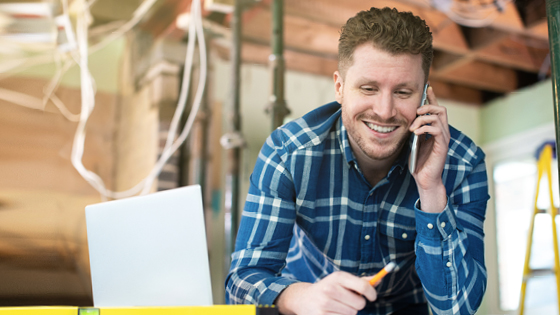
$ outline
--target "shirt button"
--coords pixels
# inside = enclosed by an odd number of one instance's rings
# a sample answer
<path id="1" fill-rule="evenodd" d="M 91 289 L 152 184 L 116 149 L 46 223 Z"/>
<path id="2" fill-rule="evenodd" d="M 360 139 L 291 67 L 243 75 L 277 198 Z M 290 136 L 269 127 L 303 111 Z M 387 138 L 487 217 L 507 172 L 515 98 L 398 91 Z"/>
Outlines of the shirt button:
<path id="1" fill-rule="evenodd" d="M 406 239 L 408 237 L 407 233 L 403 233 L 402 236 L 403 239 Z"/>
<path id="2" fill-rule="evenodd" d="M 365 276 L 366 274 L 366 272 L 362 272 L 361 275 L 361 276 Z"/>
<path id="3" fill-rule="evenodd" d="M 446 265 L 447 267 L 451 267 L 452 265 L 452 264 L 449 260 Z"/>
<path id="4" fill-rule="evenodd" d="M 443 228 L 445 228 L 446 224 L 445 222 L 441 222 L 440 226 Z"/>
<path id="5" fill-rule="evenodd" d="M 432 223 L 428 223 L 427 227 L 429 228 L 427 229 L 433 229 L 433 227 L 434 227 Z"/>
<path id="6" fill-rule="evenodd" d="M 370 235 L 367 235 L 364 237 L 366 241 L 370 239 Z"/>

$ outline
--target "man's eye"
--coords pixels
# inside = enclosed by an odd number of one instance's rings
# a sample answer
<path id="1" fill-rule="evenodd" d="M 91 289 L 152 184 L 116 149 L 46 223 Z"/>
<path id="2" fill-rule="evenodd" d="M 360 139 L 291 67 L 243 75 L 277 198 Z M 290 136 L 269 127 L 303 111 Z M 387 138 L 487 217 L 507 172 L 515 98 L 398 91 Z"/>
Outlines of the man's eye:
<path id="1" fill-rule="evenodd" d="M 373 92 L 377 91 L 376 90 L 374 87 L 368 86 L 363 86 L 361 87 L 362 91 L 370 93 Z"/>
<path id="2" fill-rule="evenodd" d="M 396 91 L 396 94 L 401 97 L 407 97 L 411 95 L 412 93 L 408 91 Z"/>

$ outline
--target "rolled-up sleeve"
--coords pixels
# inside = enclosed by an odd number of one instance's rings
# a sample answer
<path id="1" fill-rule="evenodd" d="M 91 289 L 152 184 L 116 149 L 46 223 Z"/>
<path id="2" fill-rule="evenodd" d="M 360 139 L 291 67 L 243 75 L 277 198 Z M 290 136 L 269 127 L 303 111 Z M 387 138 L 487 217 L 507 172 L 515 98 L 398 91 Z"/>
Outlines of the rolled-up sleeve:
<path id="1" fill-rule="evenodd" d="M 486 208 L 489 197 L 488 193 L 486 167 L 482 157 L 448 198 L 447 206 L 442 213 L 427 213 L 420 210 L 418 201 L 416 205 L 416 227 L 418 234 L 416 241 L 416 268 L 424 289 L 425 294 L 435 314 L 474 314 L 481 303 L 486 287 L 487 275 L 484 260 L 483 226 Z"/>
<path id="2" fill-rule="evenodd" d="M 236 241 L 235 251 L 232 255 L 232 261 L 230 271 L 226 279 L 226 299 L 228 304 L 273 304 L 280 292 L 289 285 L 298 281 L 281 276 L 281 271 L 285 267 L 286 259 L 293 233 L 293 227 L 296 219 L 295 200 L 295 195 L 292 178 L 282 157 L 286 156 L 279 133 L 275 132 L 267 140 L 260 152 L 251 178 L 249 191 L 244 208 Z"/>

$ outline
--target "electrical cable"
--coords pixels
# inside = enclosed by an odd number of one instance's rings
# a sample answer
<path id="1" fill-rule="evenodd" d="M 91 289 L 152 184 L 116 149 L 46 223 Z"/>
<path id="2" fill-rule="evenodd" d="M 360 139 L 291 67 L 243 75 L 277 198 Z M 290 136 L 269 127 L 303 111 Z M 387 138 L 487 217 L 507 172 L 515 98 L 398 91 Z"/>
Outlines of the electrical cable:
<path id="1" fill-rule="evenodd" d="M 88 8 L 97 0 L 76 0 L 81 2 L 77 20 L 77 51 L 70 52 L 70 59 L 65 59 L 61 67 L 59 55 L 54 55 L 57 70 L 50 82 L 45 88 L 43 100 L 21 93 L 0 88 L 0 98 L 19 105 L 34 109 L 43 110 L 49 99 L 67 119 L 79 122 L 74 136 L 71 158 L 72 164 L 83 178 L 102 195 L 103 199 L 112 198 L 119 199 L 135 195 L 139 193 L 146 194 L 170 157 L 188 137 L 201 103 L 204 91 L 207 74 L 207 59 L 202 22 L 201 5 L 198 0 L 192 2 L 191 17 L 189 24 L 189 37 L 180 97 L 164 149 L 157 163 L 147 177 L 131 189 L 121 192 L 115 192 L 107 189 L 99 175 L 86 169 L 82 162 L 84 152 L 85 130 L 89 117 L 95 106 L 95 82 L 88 68 L 88 55 L 104 47 L 112 41 L 122 36 L 141 21 L 156 0 L 144 0 L 134 13 L 133 18 L 123 25 L 116 31 L 92 47 L 88 46 L 89 26 L 91 19 Z M 81 114 L 72 114 L 55 93 L 62 77 L 75 62 L 80 67 L 81 97 Z M 175 139 L 180 119 L 185 109 L 193 64 L 195 40 L 198 40 L 200 66 L 199 81 L 191 112 L 179 137 Z M 8 67 L 8 71 L 18 67 L 25 63 L 26 68 L 35 65 L 47 63 L 52 61 L 53 56 L 40 55 L 33 58 L 28 58 L 16 61 L 16 66 Z M 67 0 L 62 0 L 64 14 L 69 14 Z"/>
<path id="2" fill-rule="evenodd" d="M 185 61 L 185 68 L 179 101 L 173 120 L 175 124 L 170 130 L 166 144 L 158 161 L 146 178 L 130 189 L 120 192 L 108 190 L 99 176 L 85 168 L 82 162 L 85 138 L 85 127 L 94 105 L 93 81 L 87 67 L 87 57 L 88 53 L 87 40 L 87 26 L 84 22 L 85 16 L 78 20 L 77 34 L 80 59 L 82 90 L 82 109 L 78 126 L 75 134 L 72 153 L 72 164 L 84 179 L 102 195 L 103 199 L 110 198 L 118 199 L 133 196 L 139 193 L 144 194 L 148 193 L 152 186 L 153 182 L 157 177 L 170 157 L 188 137 L 201 103 L 205 86 L 207 71 L 206 49 L 203 32 L 200 2 L 195 0 L 191 9 L 191 18 L 189 25 L 189 35 L 187 53 Z M 198 36 L 200 69 L 198 86 L 191 110 L 184 128 L 179 137 L 174 140 L 177 131 L 179 119 L 183 113 L 188 94 L 194 54 L 194 43 Z M 150 0 L 146 0 L 144 5 L 136 11 L 144 14 Z"/>
<path id="3" fill-rule="evenodd" d="M 98 43 L 89 48 L 91 53 L 98 51 L 111 42 L 118 38 L 119 38 L 129 31 L 138 24 L 157 0 L 144 0 L 134 12 L 133 16 L 130 20 L 108 36 Z"/>
<path id="4" fill-rule="evenodd" d="M 33 109 L 39 110 L 43 110 L 43 103 L 41 99 L 31 96 L 27 94 L 7 89 L 0 88 L 0 99 L 10 102 L 14 104 Z"/>
<path id="5" fill-rule="evenodd" d="M 199 44 L 199 49 L 200 71 L 197 89 L 191 110 L 184 128 L 179 137 L 171 146 L 166 145 L 162 153 L 162 155 L 155 168 L 147 179 L 147 181 L 141 194 L 145 194 L 148 193 L 154 180 L 161 171 L 167 161 L 186 139 L 188 136 L 193 125 L 201 104 L 203 96 L 207 74 L 207 69 L 206 48 L 205 44 L 201 14 L 201 10 L 199 1 L 193 1 L 193 7 L 191 11 L 192 13 L 194 10 L 194 17 L 191 13 L 191 18 L 194 22 L 197 36 Z M 168 136 L 168 142 L 175 135 L 170 133 Z M 175 115 L 180 117 L 180 113 L 177 110 L 173 118 L 175 121 Z M 186 100 L 186 92 L 185 95 Z"/>

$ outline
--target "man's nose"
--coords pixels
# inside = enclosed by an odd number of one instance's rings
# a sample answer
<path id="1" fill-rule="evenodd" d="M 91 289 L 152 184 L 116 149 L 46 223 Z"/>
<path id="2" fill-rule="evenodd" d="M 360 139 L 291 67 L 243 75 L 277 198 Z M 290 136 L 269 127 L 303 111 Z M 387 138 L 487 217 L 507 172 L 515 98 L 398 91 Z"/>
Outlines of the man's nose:
<path id="1" fill-rule="evenodd" d="M 381 93 L 378 98 L 376 102 L 372 105 L 374 114 L 384 120 L 387 120 L 396 116 L 397 114 L 392 93 Z"/>

